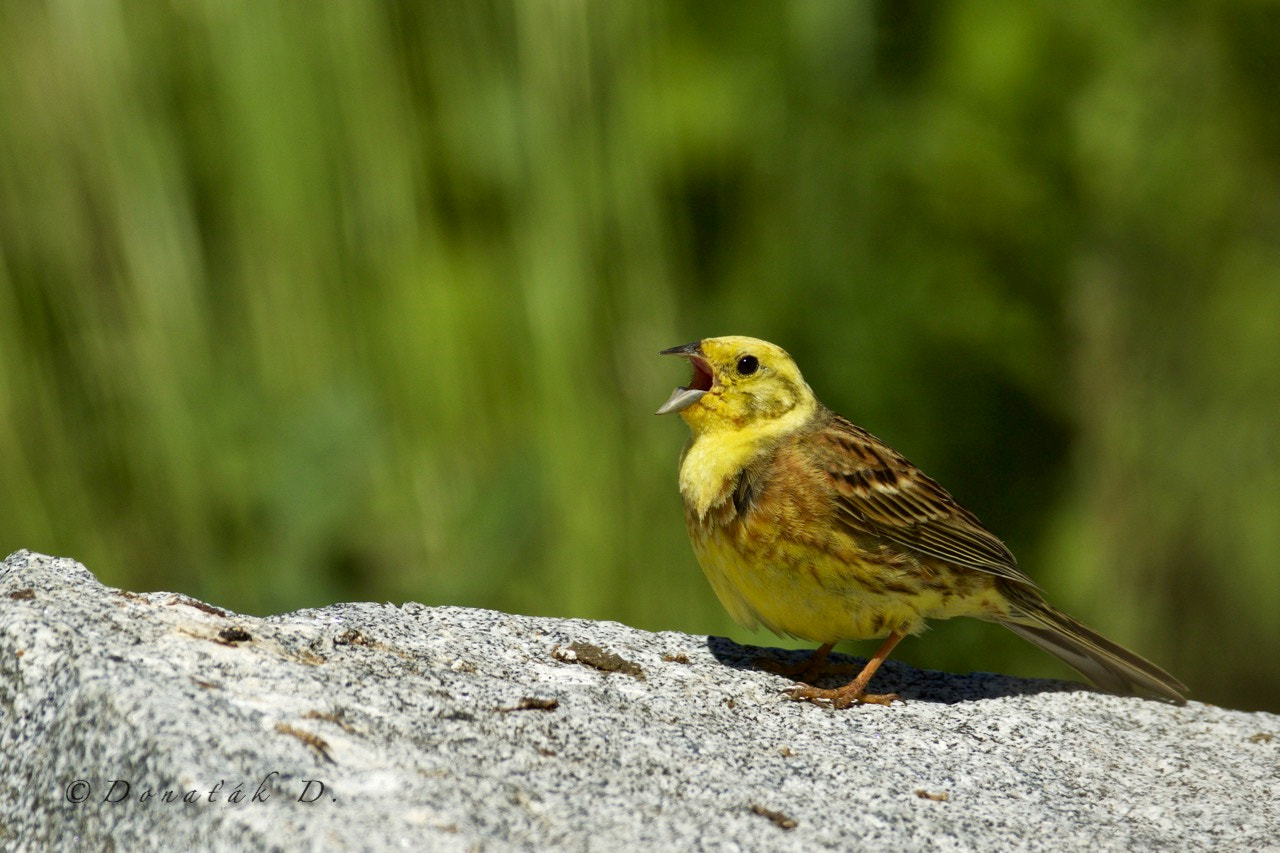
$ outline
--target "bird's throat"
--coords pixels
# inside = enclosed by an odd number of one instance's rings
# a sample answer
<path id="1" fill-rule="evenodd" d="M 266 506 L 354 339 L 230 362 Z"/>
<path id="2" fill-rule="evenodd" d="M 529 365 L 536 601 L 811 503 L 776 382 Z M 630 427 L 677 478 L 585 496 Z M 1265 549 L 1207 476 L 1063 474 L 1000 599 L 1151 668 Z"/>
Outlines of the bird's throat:
<path id="1" fill-rule="evenodd" d="M 692 436 L 682 455 L 679 476 L 680 490 L 687 508 L 701 521 L 713 509 L 731 499 L 740 473 L 778 446 L 778 442 L 805 425 L 813 415 L 814 406 L 798 406 L 782 416 L 760 421 L 747 428 L 724 430 L 700 429 L 694 405 L 680 414 L 691 427 Z"/>

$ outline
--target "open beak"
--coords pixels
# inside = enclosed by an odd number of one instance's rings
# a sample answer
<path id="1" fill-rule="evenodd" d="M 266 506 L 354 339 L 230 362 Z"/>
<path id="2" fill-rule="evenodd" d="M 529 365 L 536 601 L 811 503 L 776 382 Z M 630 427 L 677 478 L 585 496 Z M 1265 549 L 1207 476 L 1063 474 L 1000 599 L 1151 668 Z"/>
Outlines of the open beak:
<path id="1" fill-rule="evenodd" d="M 692 368 L 692 376 L 687 386 L 677 388 L 670 397 L 657 411 L 659 415 L 682 411 L 700 400 L 712 388 L 713 380 L 710 366 L 704 358 L 699 341 L 661 351 L 659 355 L 674 355 L 689 358 Z"/>

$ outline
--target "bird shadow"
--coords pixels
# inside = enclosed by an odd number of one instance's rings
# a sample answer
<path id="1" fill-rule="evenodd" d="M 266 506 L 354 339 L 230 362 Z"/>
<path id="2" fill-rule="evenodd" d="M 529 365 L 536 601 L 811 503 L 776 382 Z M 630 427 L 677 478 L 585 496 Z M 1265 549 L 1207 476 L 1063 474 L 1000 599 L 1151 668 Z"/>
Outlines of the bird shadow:
<path id="1" fill-rule="evenodd" d="M 991 673 L 972 673 L 964 675 L 918 669 L 904 663 L 888 660 L 878 670 L 868 688 L 878 693 L 894 693 L 904 700 L 944 704 L 1050 693 L 1090 691 L 1089 687 L 1077 683 L 1045 679 L 1029 679 Z M 802 663 L 810 657 L 812 650 L 789 650 L 766 647 L 744 646 L 724 637 L 708 636 L 707 648 L 719 662 L 731 668 L 744 671 L 767 671 L 760 662 L 767 661 L 789 666 Z M 867 660 L 833 652 L 828 659 L 831 664 L 847 664 L 853 666 L 853 674 L 830 674 L 816 680 L 817 686 L 836 687 L 846 684 Z"/>

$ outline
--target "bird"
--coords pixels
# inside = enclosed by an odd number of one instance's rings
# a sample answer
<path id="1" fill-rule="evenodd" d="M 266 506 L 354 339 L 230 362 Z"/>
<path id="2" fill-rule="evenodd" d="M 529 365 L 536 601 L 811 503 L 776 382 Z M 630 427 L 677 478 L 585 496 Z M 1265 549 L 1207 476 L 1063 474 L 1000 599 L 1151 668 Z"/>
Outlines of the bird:
<path id="1" fill-rule="evenodd" d="M 1047 602 L 1040 589 L 1020 568 L 1007 546 L 941 486 L 889 445 L 820 403 L 788 352 L 769 342 L 741 335 L 707 338 L 659 352 L 688 359 L 693 370 L 689 384 L 677 388 L 655 414 L 678 413 L 691 430 L 679 463 L 679 488 L 694 554 L 718 599 L 736 622 L 753 631 L 760 625 L 777 634 L 820 644 L 800 665 L 772 667 L 805 683 L 788 691 L 790 698 L 836 708 L 894 702 L 898 695 L 867 692 L 872 677 L 902 638 L 923 632 L 928 621 L 964 616 L 996 622 L 1068 664 L 1103 690 L 1124 695 L 1147 695 L 1181 704 L 1188 687 L 1160 667 L 1108 639 Z M 809 683 L 833 670 L 826 657 L 839 641 L 885 638 L 877 651 L 846 685 L 828 690 Z"/>

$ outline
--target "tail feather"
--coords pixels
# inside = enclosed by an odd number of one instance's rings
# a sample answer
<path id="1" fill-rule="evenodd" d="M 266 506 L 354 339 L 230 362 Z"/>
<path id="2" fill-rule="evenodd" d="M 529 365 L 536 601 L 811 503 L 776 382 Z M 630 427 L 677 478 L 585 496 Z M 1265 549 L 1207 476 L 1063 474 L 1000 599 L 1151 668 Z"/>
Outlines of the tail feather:
<path id="1" fill-rule="evenodd" d="M 1106 691 L 1127 695 L 1151 693 L 1182 704 L 1189 689 L 1165 670 L 1138 655 L 1107 639 L 1079 621 L 1041 601 L 1036 601 L 1014 616 L 999 622 L 1025 639 L 1060 659 Z"/>

